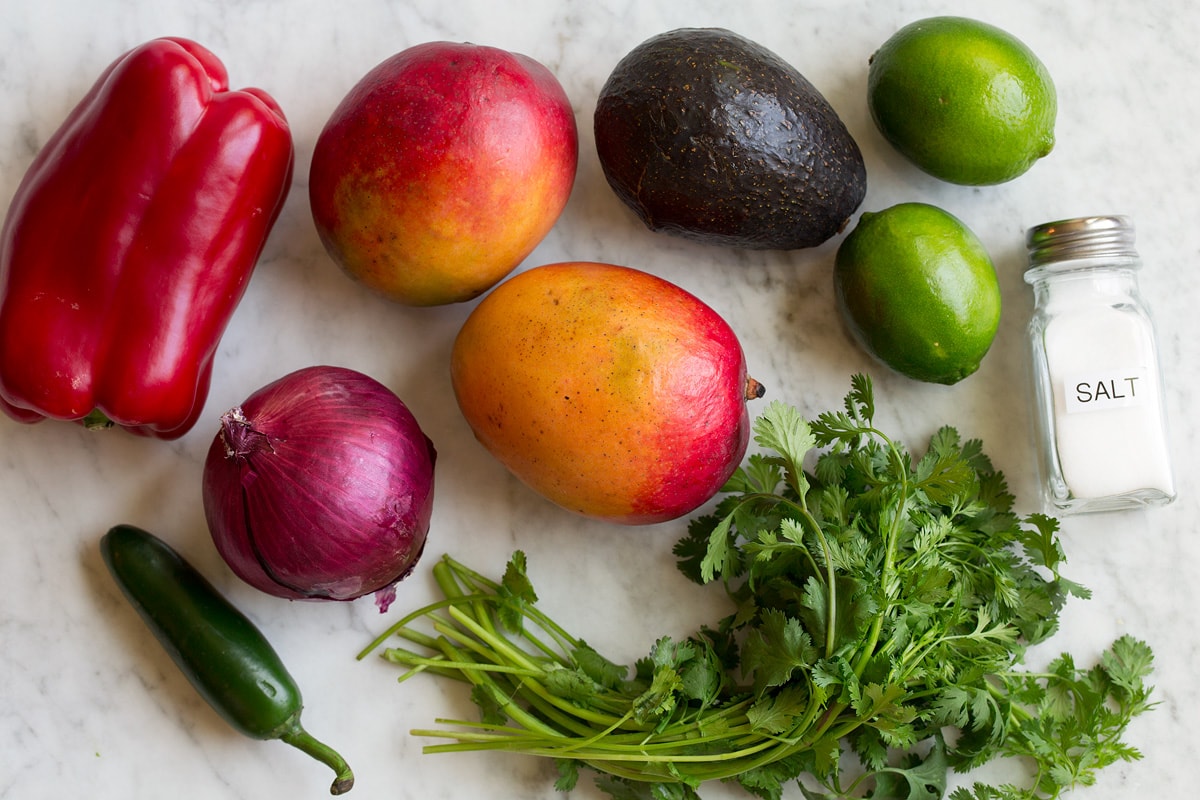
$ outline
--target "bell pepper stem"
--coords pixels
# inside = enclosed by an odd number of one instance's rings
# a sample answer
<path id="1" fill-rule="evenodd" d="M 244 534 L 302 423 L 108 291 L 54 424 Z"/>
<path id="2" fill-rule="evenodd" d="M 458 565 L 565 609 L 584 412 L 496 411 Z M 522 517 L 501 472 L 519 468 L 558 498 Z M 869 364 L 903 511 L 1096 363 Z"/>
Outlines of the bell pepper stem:
<path id="1" fill-rule="evenodd" d="M 115 423 L 102 411 L 95 409 L 81 419 L 83 426 L 89 430 L 99 430 L 114 427 Z"/>
<path id="2" fill-rule="evenodd" d="M 313 737 L 297 724 L 294 729 L 283 734 L 280 739 L 332 768 L 337 775 L 329 790 L 332 795 L 340 795 L 350 791 L 354 783 L 354 778 L 351 768 L 338 752 Z"/>

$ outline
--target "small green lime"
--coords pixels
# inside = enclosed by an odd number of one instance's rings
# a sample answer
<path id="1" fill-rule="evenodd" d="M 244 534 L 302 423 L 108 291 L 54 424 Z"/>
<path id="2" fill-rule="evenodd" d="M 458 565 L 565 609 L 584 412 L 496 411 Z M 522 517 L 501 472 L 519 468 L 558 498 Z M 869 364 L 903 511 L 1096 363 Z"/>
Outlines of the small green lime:
<path id="1" fill-rule="evenodd" d="M 837 306 L 850 331 L 864 349 L 890 368 L 915 380 L 952 385 L 976 371 L 995 338 L 1001 314 L 1001 295 L 992 259 L 977 236 L 956 217 L 937 207 L 922 203 L 903 203 L 878 212 L 864 212 L 854 229 L 842 242 L 836 254 L 834 274 Z"/>
<path id="2" fill-rule="evenodd" d="M 943 180 L 962 185 L 992 185 L 1015 179 L 1053 149 L 1057 102 L 1056 90 L 1046 67 L 1027 46 L 1007 32 L 989 24 L 961 17 L 935 17 L 914 22 L 900 29 L 871 56 L 868 73 L 868 108 L 880 132 L 898 151 L 924 171 Z"/>

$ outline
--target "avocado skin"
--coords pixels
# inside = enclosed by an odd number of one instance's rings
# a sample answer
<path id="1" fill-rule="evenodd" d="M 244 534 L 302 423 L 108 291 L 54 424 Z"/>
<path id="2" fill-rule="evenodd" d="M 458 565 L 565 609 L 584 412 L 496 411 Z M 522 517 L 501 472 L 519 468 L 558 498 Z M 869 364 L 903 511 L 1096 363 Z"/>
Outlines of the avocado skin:
<path id="1" fill-rule="evenodd" d="M 710 244 L 741 248 L 786 250 L 815 247 L 841 231 L 866 195 L 866 170 L 859 147 L 829 103 L 795 68 L 756 42 L 721 28 L 681 28 L 649 38 L 620 60 L 600 91 L 594 118 L 595 141 L 604 176 L 613 190 L 651 229 Z"/>

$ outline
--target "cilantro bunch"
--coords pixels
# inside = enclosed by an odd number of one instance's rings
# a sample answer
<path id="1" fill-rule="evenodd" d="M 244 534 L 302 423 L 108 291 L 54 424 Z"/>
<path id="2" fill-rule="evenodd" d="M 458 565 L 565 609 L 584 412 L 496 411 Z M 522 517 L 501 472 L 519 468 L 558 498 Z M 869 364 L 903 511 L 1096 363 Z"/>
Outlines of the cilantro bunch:
<path id="1" fill-rule="evenodd" d="M 556 759 L 559 789 L 572 789 L 582 769 L 595 772 L 597 785 L 616 800 L 690 800 L 707 780 L 737 782 L 752 796 L 774 800 L 794 781 L 806 799 L 937 800 L 945 795 L 948 771 L 966 771 L 997 758 L 1026 757 L 1034 769 L 1028 786 L 975 784 L 952 792 L 951 800 L 1043 800 L 1094 781 L 1097 769 L 1141 755 L 1121 739 L 1131 718 L 1150 708 L 1152 653 L 1145 643 L 1128 636 L 1116 640 L 1094 667 L 1082 671 L 1066 653 L 1037 673 L 1020 669 L 1027 648 L 1053 635 L 1066 598 L 1089 593 L 1058 572 L 1065 559 L 1054 518 L 1038 514 L 1018 518 L 1004 481 L 974 440 L 964 442 L 950 426 L 938 430 L 919 459 L 874 426 L 874 398 L 869 378 L 855 375 L 843 409 L 806 421 L 794 407 L 772 402 L 753 425 L 759 448 L 733 476 L 713 513 L 694 519 L 675 549 L 682 572 L 699 584 L 721 582 L 732 602 L 731 614 L 680 642 L 664 636 L 631 668 L 614 664 L 541 611 L 521 551 L 514 554 L 499 582 L 445 556 L 432 570 L 445 598 L 402 618 L 359 656 L 396 636 L 417 647 L 385 647 L 384 657 L 407 668 L 401 679 L 423 672 L 469 682 L 480 720 L 440 720 L 441 730 L 413 730 L 415 735 L 446 739 L 425 751 L 502 750 Z"/>

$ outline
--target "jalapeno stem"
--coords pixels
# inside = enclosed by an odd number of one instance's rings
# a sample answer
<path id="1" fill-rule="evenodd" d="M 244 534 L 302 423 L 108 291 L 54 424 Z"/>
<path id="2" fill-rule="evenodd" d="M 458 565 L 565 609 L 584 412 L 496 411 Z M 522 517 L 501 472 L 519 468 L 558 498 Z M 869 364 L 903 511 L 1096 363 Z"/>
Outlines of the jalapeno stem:
<path id="1" fill-rule="evenodd" d="M 336 772 L 336 777 L 330 788 L 331 795 L 340 795 L 350 791 L 354 783 L 354 778 L 351 768 L 337 751 L 313 737 L 297 722 L 293 729 L 280 736 L 280 740 L 298 749 L 332 768 Z"/>

